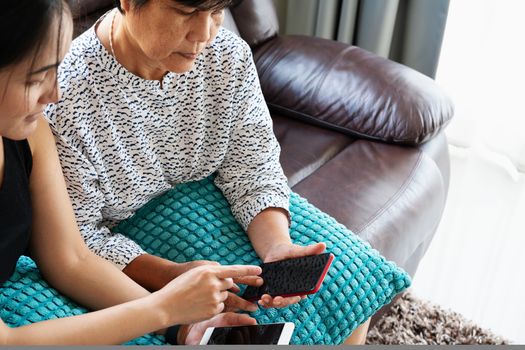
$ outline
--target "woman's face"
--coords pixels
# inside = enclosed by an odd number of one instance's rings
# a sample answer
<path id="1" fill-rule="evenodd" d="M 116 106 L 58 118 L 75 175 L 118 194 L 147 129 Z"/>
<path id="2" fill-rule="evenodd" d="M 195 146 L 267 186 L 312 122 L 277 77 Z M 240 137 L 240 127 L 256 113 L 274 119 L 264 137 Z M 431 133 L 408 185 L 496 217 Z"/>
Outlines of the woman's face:
<path id="1" fill-rule="evenodd" d="M 183 73 L 191 70 L 198 56 L 215 38 L 224 19 L 224 10 L 199 11 L 194 8 L 184 6 L 172 0 L 151 0 L 138 10 L 129 6 L 129 2 L 125 1 L 128 5 L 125 11 L 126 30 L 132 40 L 140 49 L 144 55 L 160 69 L 177 73 Z"/>
<path id="2" fill-rule="evenodd" d="M 58 31 L 59 21 L 58 17 L 50 31 L 52 35 L 43 42 L 39 52 L 36 56 L 30 54 L 25 60 L 6 67 L 0 71 L 0 135 L 15 140 L 25 139 L 35 130 L 38 118 L 42 116 L 43 110 L 48 103 L 56 102 L 59 98 L 56 75 L 59 62 L 65 55 L 70 45 L 73 29 L 72 21 L 69 14 L 64 13 L 62 20 L 60 47 L 61 51 L 57 58 Z"/>

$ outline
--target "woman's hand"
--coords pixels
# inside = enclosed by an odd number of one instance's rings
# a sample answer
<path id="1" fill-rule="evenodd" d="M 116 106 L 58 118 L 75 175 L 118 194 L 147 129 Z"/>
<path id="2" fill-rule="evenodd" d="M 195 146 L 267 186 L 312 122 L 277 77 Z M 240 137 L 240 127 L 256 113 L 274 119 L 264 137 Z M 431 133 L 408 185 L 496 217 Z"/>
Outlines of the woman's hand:
<path id="1" fill-rule="evenodd" d="M 269 250 L 264 260 L 265 263 L 281 260 L 322 254 L 325 251 L 326 247 L 325 243 L 318 243 L 307 246 L 301 246 L 290 243 L 276 245 Z M 299 302 L 307 296 L 286 297 L 277 296 L 273 298 L 270 295 L 266 294 L 261 297 L 258 304 L 265 308 L 282 308 Z"/>
<path id="2" fill-rule="evenodd" d="M 181 327 L 178 337 L 178 343 L 188 345 L 199 345 L 202 338 L 205 332 L 208 327 L 222 327 L 237 326 L 254 325 L 257 323 L 255 319 L 245 314 L 229 313 L 220 314 L 208 320 L 186 326 Z"/>
<path id="3" fill-rule="evenodd" d="M 198 267 L 192 269 L 173 280 L 160 290 L 151 295 L 157 301 L 161 311 L 166 315 L 166 325 L 179 324 L 189 324 L 198 322 L 209 319 L 225 310 L 225 302 L 229 296 L 229 291 L 234 285 L 233 278 L 255 277 L 261 273 L 261 268 L 257 266 L 239 265 L 226 266 L 206 265 Z"/>
<path id="4" fill-rule="evenodd" d="M 258 307 L 252 302 L 246 300 L 235 294 L 241 291 L 237 284 L 242 284 L 252 286 L 259 286 L 263 284 L 262 278 L 258 276 L 246 276 L 233 279 L 234 283 L 228 294 L 228 298 L 224 301 L 225 307 L 224 312 L 232 312 L 243 311 L 254 312 L 258 310 Z M 202 260 L 198 260 L 185 263 L 177 263 L 175 268 L 177 271 L 175 276 L 179 276 L 188 271 L 194 268 L 207 265 L 210 266 L 219 266 L 220 264 L 214 261 Z"/>
<path id="5" fill-rule="evenodd" d="M 176 278 L 181 275 L 188 271 L 197 267 L 208 265 L 211 265 L 216 266 L 220 265 L 218 262 L 205 260 L 194 260 L 196 261 L 191 261 L 183 263 L 173 263 L 171 271 L 172 279 Z"/>
<path id="6" fill-rule="evenodd" d="M 257 305 L 252 302 L 246 300 L 239 296 L 233 293 L 237 293 L 241 290 L 236 284 L 242 284 L 250 286 L 255 286 L 257 287 L 263 285 L 263 279 L 258 276 L 250 276 L 246 277 L 235 278 L 233 287 L 230 290 L 228 298 L 225 302 L 225 312 L 232 312 L 243 311 L 254 312 L 258 310 Z"/>

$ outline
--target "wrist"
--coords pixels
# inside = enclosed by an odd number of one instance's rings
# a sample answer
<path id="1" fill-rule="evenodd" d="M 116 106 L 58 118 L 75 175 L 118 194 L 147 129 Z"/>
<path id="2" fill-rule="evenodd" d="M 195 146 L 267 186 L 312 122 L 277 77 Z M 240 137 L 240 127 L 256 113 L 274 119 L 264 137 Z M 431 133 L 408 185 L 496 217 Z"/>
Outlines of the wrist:
<path id="1" fill-rule="evenodd" d="M 156 333 L 163 335 L 167 330 L 170 326 L 179 324 L 183 321 L 180 314 L 176 312 L 174 314 L 173 310 L 177 310 L 179 308 L 178 304 L 180 296 L 172 296 L 167 299 L 165 295 L 162 295 L 163 291 L 159 289 L 159 291 L 153 293 L 148 296 L 149 302 L 147 306 L 147 310 L 152 310 L 154 314 L 158 317 L 160 323 L 157 329 L 160 330 Z"/>
<path id="2" fill-rule="evenodd" d="M 293 246 L 291 239 L 285 239 L 275 242 L 266 248 L 263 253 L 259 255 L 261 259 L 264 263 L 268 262 L 275 261 L 274 255 L 276 251 L 280 251 L 284 248 L 286 247 Z"/>
<path id="3" fill-rule="evenodd" d="M 123 272 L 136 282 L 152 293 L 153 292 L 158 290 L 175 278 L 174 271 L 176 264 L 168 260 L 149 254 L 144 254 L 139 256 L 129 263 L 123 270 Z"/>
<path id="4" fill-rule="evenodd" d="M 178 330 L 177 339 L 177 344 L 181 345 L 185 345 L 186 339 L 188 334 L 191 327 L 191 325 L 181 325 Z"/>
<path id="5" fill-rule="evenodd" d="M 269 255 L 270 257 L 275 247 L 282 245 L 290 245 L 292 244 L 289 232 L 288 219 L 287 213 L 284 209 L 278 208 L 267 208 L 256 216 L 249 225 L 247 231 L 248 236 L 255 250 L 260 258 L 264 261 Z"/>

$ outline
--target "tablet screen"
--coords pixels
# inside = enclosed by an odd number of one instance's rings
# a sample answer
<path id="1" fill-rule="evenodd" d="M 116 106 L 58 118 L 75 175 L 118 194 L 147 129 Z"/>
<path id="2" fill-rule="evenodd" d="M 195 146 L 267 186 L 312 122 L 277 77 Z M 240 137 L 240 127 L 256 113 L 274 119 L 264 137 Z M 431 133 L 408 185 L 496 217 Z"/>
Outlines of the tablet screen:
<path id="1" fill-rule="evenodd" d="M 271 324 L 269 325 L 261 325 L 247 326 L 233 327 L 215 328 L 207 344 L 213 345 L 236 344 L 256 344 L 260 345 L 273 344 L 278 344 L 279 339 L 283 330 L 284 324 Z"/>

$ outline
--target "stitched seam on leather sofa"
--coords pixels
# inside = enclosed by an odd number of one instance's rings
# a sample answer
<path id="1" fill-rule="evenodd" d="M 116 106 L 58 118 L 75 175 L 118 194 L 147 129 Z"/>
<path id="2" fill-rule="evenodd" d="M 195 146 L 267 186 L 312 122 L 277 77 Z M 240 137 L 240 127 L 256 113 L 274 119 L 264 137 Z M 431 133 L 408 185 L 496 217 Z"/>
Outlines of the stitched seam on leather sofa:
<path id="1" fill-rule="evenodd" d="M 287 117 L 293 118 L 310 124 L 322 127 L 332 130 L 337 131 L 345 135 L 351 136 L 374 141 L 378 141 L 384 143 L 390 143 L 394 142 L 398 145 L 408 145 L 412 146 L 417 144 L 414 140 L 388 139 L 381 138 L 374 136 L 369 135 L 353 130 L 343 127 L 338 126 L 328 122 L 320 120 L 316 118 L 302 112 L 299 112 L 289 108 L 274 104 L 270 102 L 267 104 L 271 111 L 278 113 Z"/>
<path id="2" fill-rule="evenodd" d="M 327 164 L 335 158 L 354 143 L 357 141 L 355 140 L 350 139 L 350 142 L 335 152 L 329 157 L 320 159 L 318 162 L 315 162 L 308 167 L 303 168 L 303 169 L 307 169 L 309 170 L 307 174 L 306 175 L 301 177 L 300 180 L 291 186 L 292 190 L 297 186 L 307 179 L 317 171 Z"/>
<path id="3" fill-rule="evenodd" d="M 373 223 L 379 217 L 396 202 L 399 197 L 404 193 L 406 189 L 415 177 L 414 175 L 416 171 L 419 167 L 422 161 L 423 157 L 423 152 L 419 151 L 419 155 L 417 160 L 410 173 L 410 174 L 400 188 L 396 192 L 387 202 L 383 207 L 379 208 L 375 214 L 371 216 L 370 220 L 356 231 L 356 233 L 361 233 Z"/>

